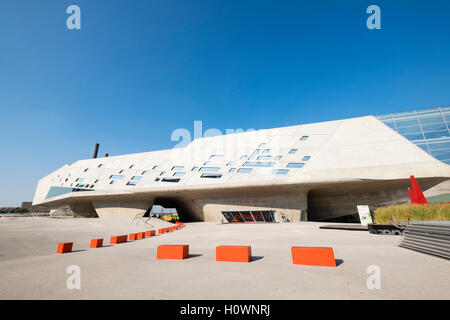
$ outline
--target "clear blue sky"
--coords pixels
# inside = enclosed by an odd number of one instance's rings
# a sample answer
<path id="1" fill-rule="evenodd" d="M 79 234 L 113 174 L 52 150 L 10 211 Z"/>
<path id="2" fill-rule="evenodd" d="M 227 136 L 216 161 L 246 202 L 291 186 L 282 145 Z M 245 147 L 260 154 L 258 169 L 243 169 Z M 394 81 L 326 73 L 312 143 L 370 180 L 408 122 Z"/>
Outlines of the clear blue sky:
<path id="1" fill-rule="evenodd" d="M 0 206 L 14 206 L 32 198 L 39 179 L 67 163 L 91 156 L 94 142 L 101 143 L 100 154 L 116 155 L 170 148 L 177 144 L 170 140 L 171 132 L 178 127 L 193 130 L 193 120 L 202 120 L 204 129 L 217 128 L 223 131 L 228 128 L 257 129 L 316 122 L 450 104 L 450 1 L 348 1 L 181 0 L 177 1 L 111 0 L 0 0 L 0 114 L 1 118 L 0 151 Z M 66 8 L 72 4 L 80 5 L 82 30 L 66 29 Z M 381 7 L 381 30 L 368 30 L 366 9 L 371 3 Z"/>

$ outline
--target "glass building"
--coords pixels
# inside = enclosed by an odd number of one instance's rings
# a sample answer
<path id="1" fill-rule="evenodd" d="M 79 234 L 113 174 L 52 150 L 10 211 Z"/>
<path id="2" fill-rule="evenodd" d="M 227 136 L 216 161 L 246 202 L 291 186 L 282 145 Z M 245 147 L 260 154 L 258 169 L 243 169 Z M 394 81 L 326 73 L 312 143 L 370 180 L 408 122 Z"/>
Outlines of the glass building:
<path id="1" fill-rule="evenodd" d="M 430 154 L 437 159 L 445 163 L 450 165 L 450 106 L 438 107 L 384 115 L 375 117 L 397 132 Z"/>

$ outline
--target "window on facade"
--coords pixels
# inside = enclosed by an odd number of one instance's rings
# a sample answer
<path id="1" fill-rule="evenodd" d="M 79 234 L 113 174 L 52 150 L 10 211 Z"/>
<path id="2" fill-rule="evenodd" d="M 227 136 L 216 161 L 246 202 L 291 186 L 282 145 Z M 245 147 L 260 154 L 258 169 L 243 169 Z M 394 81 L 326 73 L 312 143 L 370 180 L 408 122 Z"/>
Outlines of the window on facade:
<path id="1" fill-rule="evenodd" d="M 134 186 L 138 183 L 135 181 L 130 181 L 126 183 L 128 184 L 126 185 Z"/>
<path id="2" fill-rule="evenodd" d="M 182 171 L 184 168 L 184 166 L 173 166 L 171 170 L 174 171 Z"/>
<path id="3" fill-rule="evenodd" d="M 208 173 L 203 173 L 201 176 L 201 178 L 221 178 L 222 176 L 222 174 Z"/>
<path id="4" fill-rule="evenodd" d="M 270 162 L 246 162 L 242 165 L 245 167 L 270 167 L 274 165 L 276 163 Z"/>
<path id="5" fill-rule="evenodd" d="M 270 149 L 266 149 L 264 150 L 263 150 L 262 154 L 261 152 L 262 155 L 269 154 L 270 153 Z"/>
<path id="6" fill-rule="evenodd" d="M 160 181 L 160 179 L 161 178 L 157 177 L 156 176 L 155 181 Z"/>
<path id="7" fill-rule="evenodd" d="M 247 159 L 247 155 L 244 155 L 240 157 L 240 160 L 244 160 Z"/>
<path id="8" fill-rule="evenodd" d="M 86 172 L 88 171 L 88 168 L 87 168 L 83 171 Z"/>
<path id="9" fill-rule="evenodd" d="M 174 175 L 172 176 L 179 177 L 185 176 L 185 172 L 176 172 L 173 174 Z"/>
<path id="10" fill-rule="evenodd" d="M 297 151 L 297 149 L 291 149 L 289 152 L 289 154 L 295 154 Z"/>
<path id="11" fill-rule="evenodd" d="M 210 164 L 210 161 L 207 161 L 202 164 L 205 166 Z"/>
<path id="12" fill-rule="evenodd" d="M 258 155 L 261 150 L 260 149 L 256 149 L 250 156 L 248 159 L 248 160 L 252 160 L 253 159 Z"/>
<path id="13" fill-rule="evenodd" d="M 210 160 L 221 160 L 225 157 L 222 155 L 211 155 L 209 159 Z"/>
<path id="14" fill-rule="evenodd" d="M 140 174 L 143 175 L 145 175 L 149 172 L 145 171 L 144 171 Z"/>
<path id="15" fill-rule="evenodd" d="M 272 160 L 272 156 L 265 156 L 261 155 L 263 156 L 259 156 L 258 155 L 257 160 L 261 160 L 266 161 Z"/>
<path id="16" fill-rule="evenodd" d="M 112 175 L 111 174 L 110 179 L 124 179 L 124 175 Z"/>
<path id="17" fill-rule="evenodd" d="M 84 178 L 78 178 L 74 181 L 77 182 L 84 182 Z"/>
<path id="18" fill-rule="evenodd" d="M 299 139 L 302 141 L 304 141 L 308 139 L 310 137 L 306 136 L 303 136 Z"/>
<path id="19" fill-rule="evenodd" d="M 154 170 L 158 169 L 158 166 L 156 165 L 154 166 L 153 166 L 152 170 Z"/>
<path id="20" fill-rule="evenodd" d="M 82 184 L 76 184 L 76 187 L 83 187 L 86 185 Z"/>
<path id="21" fill-rule="evenodd" d="M 96 179 L 94 182 L 95 184 L 99 182 L 99 179 Z"/>
<path id="22" fill-rule="evenodd" d="M 163 176 L 167 173 L 164 171 L 160 173 L 160 176 Z"/>
<path id="23" fill-rule="evenodd" d="M 115 180 L 111 180 L 113 181 L 110 181 L 110 184 L 114 184 Z"/>
<path id="24" fill-rule="evenodd" d="M 231 168 L 229 171 L 229 173 L 234 173 L 236 170 L 236 168 Z"/>
<path id="25" fill-rule="evenodd" d="M 124 170 L 120 170 L 119 173 L 120 174 L 124 172 Z"/>
<path id="26" fill-rule="evenodd" d="M 192 171 L 196 171 L 198 168 L 199 167 L 194 167 L 190 170 Z"/>
<path id="27" fill-rule="evenodd" d="M 199 172 L 217 172 L 221 169 L 218 167 L 201 167 L 199 170 Z"/>
<path id="28" fill-rule="evenodd" d="M 274 174 L 281 174 L 283 175 L 288 173 L 290 171 L 287 169 L 276 169 L 271 172 Z"/>
<path id="29" fill-rule="evenodd" d="M 98 167 L 98 168 L 102 167 L 103 164 L 99 164 Z"/>
<path id="30" fill-rule="evenodd" d="M 142 179 L 142 176 L 133 176 L 131 179 L 131 180 L 138 181 Z"/>
<path id="31" fill-rule="evenodd" d="M 308 156 L 304 156 L 302 160 L 303 161 L 307 161 L 312 157 Z"/>
<path id="32" fill-rule="evenodd" d="M 282 156 L 277 156 L 273 158 L 275 159 L 273 160 L 281 160 Z"/>
<path id="33" fill-rule="evenodd" d="M 165 182 L 175 182 L 175 183 L 180 181 L 180 178 L 164 178 L 160 181 Z"/>
<path id="34" fill-rule="evenodd" d="M 233 162 L 229 162 L 225 165 L 228 166 L 232 166 L 233 164 Z"/>
<path id="35" fill-rule="evenodd" d="M 131 169 L 135 167 L 134 165 L 130 165 L 129 169 Z"/>
<path id="36" fill-rule="evenodd" d="M 287 166 L 289 168 L 302 168 L 304 165 L 304 163 L 288 163 Z"/>
<path id="37" fill-rule="evenodd" d="M 239 173 L 251 173 L 253 169 L 249 168 L 241 168 L 236 171 Z"/>
<path id="38" fill-rule="evenodd" d="M 264 148 L 267 144 L 266 143 L 262 143 L 257 147 L 260 148 Z"/>

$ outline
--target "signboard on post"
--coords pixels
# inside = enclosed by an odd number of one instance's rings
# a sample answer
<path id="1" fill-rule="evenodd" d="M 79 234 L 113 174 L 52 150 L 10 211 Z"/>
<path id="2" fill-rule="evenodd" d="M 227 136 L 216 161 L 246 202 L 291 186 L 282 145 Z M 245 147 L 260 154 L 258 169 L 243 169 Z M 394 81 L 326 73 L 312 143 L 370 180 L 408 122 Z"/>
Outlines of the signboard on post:
<path id="1" fill-rule="evenodd" d="M 361 224 L 361 225 L 365 226 L 369 224 L 369 223 L 373 223 L 372 220 L 370 213 L 370 210 L 368 205 L 357 205 L 357 208 Z"/>

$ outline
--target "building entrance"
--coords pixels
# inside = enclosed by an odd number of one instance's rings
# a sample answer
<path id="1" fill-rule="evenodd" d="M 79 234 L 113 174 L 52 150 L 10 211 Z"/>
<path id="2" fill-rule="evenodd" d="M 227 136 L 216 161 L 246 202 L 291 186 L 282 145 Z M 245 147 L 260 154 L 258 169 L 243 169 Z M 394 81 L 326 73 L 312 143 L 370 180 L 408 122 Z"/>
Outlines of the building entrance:
<path id="1" fill-rule="evenodd" d="M 271 222 L 275 222 L 275 211 L 224 211 L 222 213 L 229 223 L 258 223 Z"/>

